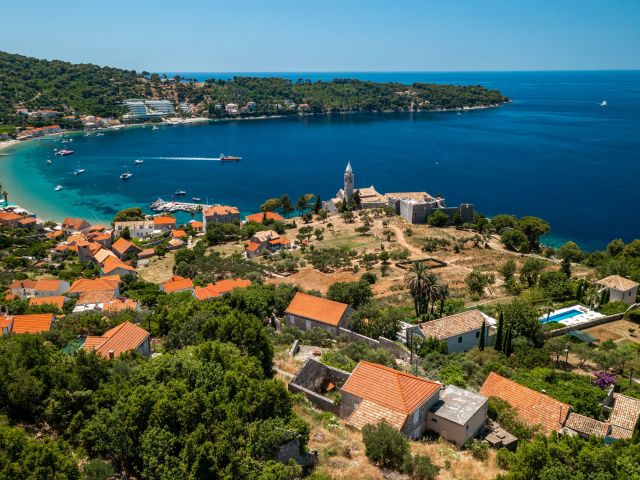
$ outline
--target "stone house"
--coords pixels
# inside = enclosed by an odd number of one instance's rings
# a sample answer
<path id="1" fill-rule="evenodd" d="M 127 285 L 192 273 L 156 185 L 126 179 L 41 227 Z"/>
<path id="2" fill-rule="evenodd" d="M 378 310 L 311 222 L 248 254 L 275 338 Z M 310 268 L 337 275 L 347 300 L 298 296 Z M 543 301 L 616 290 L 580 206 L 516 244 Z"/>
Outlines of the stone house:
<path id="1" fill-rule="evenodd" d="M 446 342 L 449 353 L 465 352 L 478 345 L 482 323 L 485 322 L 485 335 L 486 345 L 489 345 L 493 340 L 493 332 L 492 328 L 496 323 L 495 319 L 486 315 L 479 310 L 471 310 L 411 326 L 407 329 L 406 334 L 407 341 L 411 341 L 409 337 L 413 336 L 426 339 L 433 338 Z"/>
<path id="2" fill-rule="evenodd" d="M 618 275 L 612 275 L 596 281 L 596 285 L 602 288 L 605 288 L 609 290 L 609 302 L 622 301 L 630 305 L 636 304 L 636 298 L 640 284 L 634 281 Z"/>
<path id="3" fill-rule="evenodd" d="M 262 231 L 257 232 L 245 243 L 246 247 L 245 252 L 248 258 L 254 258 L 263 254 L 266 250 L 272 253 L 274 253 L 282 249 L 287 249 L 291 247 L 291 242 L 287 237 L 283 236 L 272 230 Z"/>
<path id="4" fill-rule="evenodd" d="M 232 223 L 240 220 L 240 215 L 239 211 L 235 206 L 215 205 L 216 206 L 211 206 L 203 210 L 203 224 L 206 231 L 207 224 L 212 223 Z"/>
<path id="5" fill-rule="evenodd" d="M 126 321 L 100 336 L 88 336 L 84 338 L 81 348 L 89 352 L 93 351 L 104 358 L 112 359 L 127 352 L 133 351 L 148 358 L 151 354 L 150 343 L 150 336 L 149 332 L 130 322 Z"/>
<path id="6" fill-rule="evenodd" d="M 347 322 L 353 311 L 352 307 L 346 304 L 334 301 L 300 292 L 297 292 L 285 312 L 287 325 L 298 327 L 300 330 L 307 331 L 313 328 L 322 328 L 329 331 L 332 335 L 337 335 L 340 328 L 345 327 Z"/>

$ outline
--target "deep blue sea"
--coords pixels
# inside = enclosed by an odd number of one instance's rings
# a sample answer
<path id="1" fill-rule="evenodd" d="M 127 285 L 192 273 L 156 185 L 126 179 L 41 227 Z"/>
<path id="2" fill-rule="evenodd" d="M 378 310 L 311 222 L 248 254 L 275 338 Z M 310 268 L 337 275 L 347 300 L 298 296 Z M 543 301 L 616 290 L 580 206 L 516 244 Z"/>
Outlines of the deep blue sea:
<path id="1" fill-rule="evenodd" d="M 59 219 L 67 215 L 81 215 L 90 220 L 108 221 L 117 210 L 126 206 L 146 206 L 158 197 L 169 199 L 178 188 L 205 201 L 237 205 L 243 213 L 254 213 L 265 199 L 286 193 L 295 201 L 302 193 L 318 193 L 324 198 L 332 197 L 341 185 L 345 163 L 352 162 L 357 186 L 375 186 L 379 192 L 424 190 L 444 195 L 450 205 L 471 201 L 484 214 L 509 213 L 540 216 L 551 222 L 552 232 L 546 242 L 556 244 L 572 239 L 586 249 L 603 248 L 612 238 L 640 239 L 640 72 L 601 72 L 331 73 L 277 73 L 272 75 L 319 80 L 341 77 L 381 81 L 477 84 L 499 89 L 514 101 L 497 109 L 457 113 L 349 114 L 246 121 L 225 121 L 203 125 L 124 129 L 87 137 L 75 135 L 72 143 L 63 145 L 48 138 L 27 143 L 10 150 L 11 157 L 0 157 L 0 181 L 10 194 L 10 199 L 44 216 Z M 63 158 L 51 156 L 54 165 L 46 166 L 47 155 L 55 148 L 72 148 L 77 154 Z M 222 153 L 244 157 L 240 163 L 222 163 L 211 159 Z M 183 77 L 228 78 L 234 74 L 180 73 Z M 135 175 L 126 183 L 118 179 L 125 166 Z M 88 172 L 74 177 L 72 172 L 79 165 Z M 144 158 L 143 166 L 133 166 L 134 158 Z M 64 185 L 65 191 L 53 192 L 56 184 Z M 608 107 L 599 106 L 606 99 Z"/>

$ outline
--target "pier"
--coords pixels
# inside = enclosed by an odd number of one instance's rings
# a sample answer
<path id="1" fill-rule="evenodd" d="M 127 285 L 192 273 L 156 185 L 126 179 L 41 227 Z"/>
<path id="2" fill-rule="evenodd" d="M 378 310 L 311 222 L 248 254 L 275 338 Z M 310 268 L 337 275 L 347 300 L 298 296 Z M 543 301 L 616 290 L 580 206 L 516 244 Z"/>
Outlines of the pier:
<path id="1" fill-rule="evenodd" d="M 209 205 L 198 203 L 194 203 L 175 201 L 166 201 L 160 198 L 159 198 L 151 204 L 150 207 L 154 212 L 176 212 L 180 211 L 189 213 L 190 212 L 195 212 L 203 210 L 205 208 L 209 207 Z"/>

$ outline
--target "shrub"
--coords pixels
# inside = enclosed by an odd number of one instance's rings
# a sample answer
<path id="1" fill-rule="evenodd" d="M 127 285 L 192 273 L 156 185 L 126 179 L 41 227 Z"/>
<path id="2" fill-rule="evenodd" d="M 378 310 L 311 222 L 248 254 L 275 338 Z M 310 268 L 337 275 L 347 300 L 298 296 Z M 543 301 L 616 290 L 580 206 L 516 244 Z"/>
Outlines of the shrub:
<path id="1" fill-rule="evenodd" d="M 474 458 L 481 461 L 486 461 L 489 456 L 489 444 L 483 440 L 474 439 L 469 441 L 465 446 L 471 453 Z"/>
<path id="2" fill-rule="evenodd" d="M 361 277 L 361 281 L 364 281 L 371 285 L 371 284 L 375 284 L 377 280 L 377 276 L 372 272 L 364 272 Z"/>
<path id="3" fill-rule="evenodd" d="M 611 302 L 604 305 L 599 309 L 599 312 L 605 315 L 614 315 L 619 313 L 623 313 L 629 306 L 628 304 L 622 301 L 614 301 L 616 302 Z"/>
<path id="4" fill-rule="evenodd" d="M 435 480 L 440 472 L 440 467 L 434 464 L 430 458 L 426 456 L 420 455 L 415 455 L 413 458 L 413 471 L 411 475 L 412 480 Z"/>
<path id="5" fill-rule="evenodd" d="M 399 470 L 402 466 L 406 456 L 410 453 L 409 443 L 400 431 L 392 427 L 385 421 L 382 420 L 376 425 L 366 425 L 362 430 L 363 441 L 365 445 L 365 453 L 368 459 L 373 462 L 384 468 Z"/>

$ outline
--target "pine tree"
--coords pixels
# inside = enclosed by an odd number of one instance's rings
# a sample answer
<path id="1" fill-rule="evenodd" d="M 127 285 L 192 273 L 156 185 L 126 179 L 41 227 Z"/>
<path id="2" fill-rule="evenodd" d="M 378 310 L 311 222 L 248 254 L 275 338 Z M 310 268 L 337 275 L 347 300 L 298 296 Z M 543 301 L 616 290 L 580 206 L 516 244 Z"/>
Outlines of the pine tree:
<path id="1" fill-rule="evenodd" d="M 322 203 L 321 200 L 320 195 L 316 195 L 316 201 L 313 210 L 316 215 L 318 214 L 322 207 Z"/>
<path id="2" fill-rule="evenodd" d="M 494 349 L 498 351 L 502 351 L 503 337 L 503 330 L 504 322 L 503 313 L 504 312 L 500 311 L 498 319 L 497 331 L 496 334 L 494 346 Z"/>
<path id="3" fill-rule="evenodd" d="M 478 346 L 480 351 L 484 351 L 485 345 L 485 336 L 486 324 L 484 318 L 482 323 L 479 340 L 479 344 Z"/>
<path id="4" fill-rule="evenodd" d="M 507 330 L 507 332 L 504 344 L 504 353 L 508 358 L 513 353 L 512 342 L 512 329 L 510 325 Z"/>

